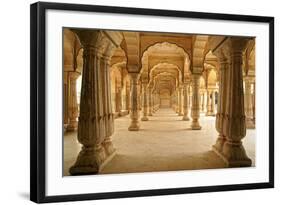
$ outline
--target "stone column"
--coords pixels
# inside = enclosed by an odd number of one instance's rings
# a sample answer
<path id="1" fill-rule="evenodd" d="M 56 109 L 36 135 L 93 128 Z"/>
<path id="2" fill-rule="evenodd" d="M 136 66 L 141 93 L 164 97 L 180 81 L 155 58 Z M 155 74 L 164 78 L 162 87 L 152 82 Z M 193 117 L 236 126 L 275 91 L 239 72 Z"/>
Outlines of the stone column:
<path id="1" fill-rule="evenodd" d="M 223 131 L 225 115 L 226 111 L 226 99 L 228 95 L 227 96 L 228 77 L 227 73 L 229 72 L 229 62 L 228 60 L 223 53 L 222 50 L 220 50 L 216 52 L 216 56 L 218 57 L 220 65 L 219 86 L 219 91 L 218 102 L 216 118 L 216 129 L 218 133 L 218 137 L 216 141 L 215 145 L 213 145 L 213 149 L 217 154 L 221 155 L 224 143 L 225 143 L 226 139 L 226 138 Z M 210 108 L 211 106 L 211 101 L 210 103 Z"/>
<path id="2" fill-rule="evenodd" d="M 100 45 L 106 46 L 110 49 L 113 49 L 109 39 L 107 39 L 101 31 L 93 31 L 75 30 L 79 38 L 84 50 L 83 55 L 83 70 L 79 119 L 78 126 L 78 141 L 83 145 L 74 165 L 69 170 L 70 174 L 73 175 L 94 174 L 99 172 L 105 160 L 109 157 L 108 153 L 112 151 L 112 147 L 107 146 L 107 139 L 113 132 L 114 125 L 113 124 L 113 116 L 110 112 L 111 106 L 111 101 L 109 98 L 109 91 L 110 85 L 108 79 L 109 78 L 108 65 L 106 67 L 103 59 L 103 55 Z M 106 77 L 104 72 L 108 72 Z M 95 39 L 101 39 L 98 41 Z"/>
<path id="3" fill-rule="evenodd" d="M 211 94 L 211 115 L 210 113 L 211 116 L 215 116 L 215 91 L 212 91 Z"/>
<path id="4" fill-rule="evenodd" d="M 199 86 L 199 82 L 200 74 L 192 74 L 192 95 L 192 102 L 191 115 L 192 119 L 191 128 L 194 130 L 200 130 L 201 128 L 200 123 L 199 125 L 200 111 L 200 101 Z"/>
<path id="5" fill-rule="evenodd" d="M 139 117 L 138 100 L 138 91 L 137 87 L 138 83 L 138 73 L 130 73 L 131 83 L 131 111 L 130 113 L 131 123 L 128 129 L 130 131 L 138 131 L 139 129 Z"/>
<path id="6" fill-rule="evenodd" d="M 129 113 L 130 109 L 130 89 L 129 85 L 126 85 L 126 108 L 128 111 Z"/>
<path id="7" fill-rule="evenodd" d="M 251 86 L 251 79 L 249 77 L 245 77 L 245 108 L 246 120 L 246 124 L 247 128 L 252 129 L 256 128 L 255 127 L 253 120 L 253 105 L 252 101 Z"/>
<path id="8" fill-rule="evenodd" d="M 150 88 L 148 88 L 148 98 L 149 96 L 148 100 L 149 98 L 149 103 L 148 116 L 152 116 L 153 103 L 152 100 L 152 89 Z"/>
<path id="9" fill-rule="evenodd" d="M 178 93 L 178 114 L 179 116 L 183 116 L 183 112 L 182 99 L 183 87 L 181 86 L 179 86 Z"/>
<path id="10" fill-rule="evenodd" d="M 201 97 L 200 103 L 201 101 L 200 108 L 201 112 L 204 112 L 204 103 L 205 95 L 204 97 L 204 92 L 203 90 L 200 97 Z"/>
<path id="11" fill-rule="evenodd" d="M 249 159 L 244 148 L 241 140 L 245 137 L 246 133 L 245 113 L 244 108 L 243 83 L 242 70 L 243 52 L 247 44 L 247 39 L 243 38 L 234 37 L 230 37 L 227 41 L 227 47 L 230 52 L 227 56 L 229 57 L 230 67 L 220 74 L 222 74 L 223 82 L 220 83 L 222 91 L 221 95 L 225 96 L 220 98 L 220 108 L 218 109 L 216 125 L 219 132 L 220 133 L 219 138 L 214 146 L 214 149 L 219 156 L 221 156 L 224 161 L 228 167 L 236 167 L 251 166 L 251 159 Z"/>
<path id="12" fill-rule="evenodd" d="M 178 113 L 179 113 L 179 88 L 177 87 L 175 91 L 175 112 Z"/>
<path id="13" fill-rule="evenodd" d="M 212 115 L 212 108 L 211 105 L 212 107 L 211 100 L 211 93 L 212 93 L 210 89 L 207 89 L 207 109 L 206 116 L 208 116 Z"/>
<path id="14" fill-rule="evenodd" d="M 141 104 L 142 100 L 142 94 L 141 85 L 139 81 L 137 82 L 137 86 L 138 94 L 137 95 L 138 109 L 139 110 L 141 111 L 142 107 L 142 102 Z"/>
<path id="15" fill-rule="evenodd" d="M 122 88 L 118 87 L 116 89 L 116 95 L 115 99 L 116 107 L 115 113 L 116 111 L 118 115 L 120 115 L 122 106 L 122 100 L 121 89 Z"/>
<path id="16" fill-rule="evenodd" d="M 78 109 L 77 98 L 76 81 L 80 74 L 76 72 L 69 72 L 68 76 L 69 78 L 69 86 L 70 84 L 69 91 L 68 107 L 68 111 L 69 121 L 67 128 L 67 131 L 74 131 L 77 129 L 78 125 L 77 116 L 78 118 Z"/>
<path id="17" fill-rule="evenodd" d="M 114 114 L 112 108 L 111 89 L 110 84 L 111 86 L 110 67 L 110 58 L 107 56 L 103 56 L 101 59 L 101 78 L 103 98 L 104 105 L 103 108 L 104 113 L 105 133 L 105 138 L 102 144 L 104 148 L 106 155 L 107 158 L 112 158 L 116 151 L 113 145 L 111 137 L 114 132 Z"/>
<path id="18" fill-rule="evenodd" d="M 210 105 L 210 109 L 209 116 L 215 116 L 215 92 L 216 91 L 212 90 L 210 92 L 210 103 L 209 101 Z"/>
<path id="19" fill-rule="evenodd" d="M 148 95 L 147 90 L 147 83 L 145 83 L 141 84 L 143 85 L 143 117 L 140 119 L 143 121 L 148 121 L 148 117 L 147 116 L 148 112 L 148 108 L 147 93 Z"/>
<path id="20" fill-rule="evenodd" d="M 183 89 L 183 119 L 181 120 L 188 121 L 189 121 L 188 113 L 189 107 L 189 84 L 185 83 L 187 84 L 184 84 Z"/>
<path id="21" fill-rule="evenodd" d="M 256 92 L 255 89 L 256 85 L 255 84 L 255 80 L 253 83 L 253 93 L 252 97 L 253 111 L 253 122 L 255 126 L 256 116 L 256 107 L 255 92 Z"/>
<path id="22" fill-rule="evenodd" d="M 68 130 L 67 129 L 67 128 L 69 121 L 68 105 L 69 91 L 69 83 L 68 72 L 64 72 L 64 95 L 63 99 L 64 107 L 64 131 Z"/>
<path id="23" fill-rule="evenodd" d="M 152 105 L 152 109 L 151 110 L 153 114 L 155 111 L 155 93 L 154 95 L 153 90 L 151 95 Z"/>

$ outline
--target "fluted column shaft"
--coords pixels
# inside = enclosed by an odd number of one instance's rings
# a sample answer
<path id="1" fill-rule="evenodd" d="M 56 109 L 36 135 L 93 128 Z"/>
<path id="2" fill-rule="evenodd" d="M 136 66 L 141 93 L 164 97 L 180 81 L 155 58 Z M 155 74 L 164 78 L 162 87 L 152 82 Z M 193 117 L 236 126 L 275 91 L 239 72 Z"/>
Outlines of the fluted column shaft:
<path id="1" fill-rule="evenodd" d="M 200 130 L 201 128 L 200 123 L 199 125 L 200 109 L 200 101 L 199 86 L 199 82 L 200 74 L 192 74 L 192 95 L 192 104 L 191 113 L 192 121 L 191 128 L 194 130 Z"/>
<path id="2" fill-rule="evenodd" d="M 147 94 L 148 96 L 147 89 L 147 83 L 143 83 L 142 86 L 143 84 L 143 116 L 141 120 L 143 121 L 147 121 L 148 119 L 147 114 L 148 116 L 148 105 Z"/>
<path id="3" fill-rule="evenodd" d="M 151 88 L 148 88 L 148 98 L 149 96 L 148 100 L 149 98 L 149 103 L 148 116 L 152 116 L 153 107 L 152 96 L 152 92 Z"/>
<path id="4" fill-rule="evenodd" d="M 255 93 L 256 93 L 255 88 L 256 86 L 254 81 L 253 84 L 253 96 L 252 100 L 253 104 L 253 122 L 255 126 L 255 122 L 256 120 L 255 121 L 256 115 L 256 108 L 255 104 L 256 106 Z"/>
<path id="5" fill-rule="evenodd" d="M 211 94 L 211 98 L 212 96 L 211 101 L 211 115 L 214 116 L 215 114 L 215 91 L 212 91 Z"/>
<path id="6" fill-rule="evenodd" d="M 129 112 L 131 108 L 130 101 L 130 87 L 128 86 L 126 86 L 126 108 Z"/>
<path id="7" fill-rule="evenodd" d="M 203 90 L 200 97 L 201 97 L 200 104 L 201 102 L 200 107 L 201 112 L 204 112 L 204 103 L 205 97 L 204 92 Z"/>
<path id="8" fill-rule="evenodd" d="M 246 124 L 247 128 L 255 128 L 255 126 L 253 120 L 253 106 L 251 90 L 251 80 L 246 77 L 245 80 L 245 95 L 244 93 L 245 101 L 245 108 L 246 120 Z"/>
<path id="9" fill-rule="evenodd" d="M 183 86 L 180 86 L 178 90 L 178 107 L 179 105 L 178 111 L 178 115 L 181 116 L 183 115 L 183 109 L 182 100 Z"/>
<path id="10" fill-rule="evenodd" d="M 105 128 L 110 126 L 107 122 L 110 117 L 104 112 L 108 105 L 104 103 L 104 98 L 106 94 L 102 88 L 105 82 L 104 75 L 101 68 L 101 55 L 98 50 L 98 49 L 90 45 L 86 46 L 84 46 L 83 61 L 83 72 L 81 94 L 80 111 L 78 129 L 78 140 L 83 146 L 74 165 L 69 170 L 72 175 L 83 174 L 97 173 L 101 165 L 106 160 L 106 152 L 103 143 L 106 137 L 107 136 L 112 134 L 114 130 L 108 130 Z M 108 83 L 106 86 L 111 87 Z"/>
<path id="11" fill-rule="evenodd" d="M 183 99 L 184 97 L 183 102 L 183 120 L 188 121 L 189 119 L 188 115 L 189 105 L 189 84 L 184 84 L 183 91 Z"/>
<path id="12" fill-rule="evenodd" d="M 64 95 L 63 99 L 64 103 L 63 109 L 64 107 L 64 131 L 68 130 L 67 129 L 67 128 L 69 121 L 68 105 L 69 91 L 69 87 L 68 72 L 64 72 Z"/>
<path id="13" fill-rule="evenodd" d="M 78 109 L 77 98 L 76 81 L 80 74 L 76 72 L 69 72 L 68 76 L 69 78 L 69 91 L 68 106 L 68 110 L 69 122 L 67 127 L 67 131 L 73 131 L 77 129 L 78 123 L 77 119 L 78 115 Z"/>
<path id="14" fill-rule="evenodd" d="M 225 115 L 226 111 L 227 90 L 228 82 L 228 75 L 227 75 L 230 66 L 228 60 L 227 62 L 227 58 L 222 55 L 222 53 L 217 54 L 217 55 L 219 59 L 220 63 L 219 88 L 218 103 L 217 109 L 216 120 L 216 129 L 218 132 L 218 137 L 216 141 L 215 145 L 213 145 L 213 149 L 218 153 L 222 153 L 223 146 L 226 140 L 226 138 L 223 132 Z M 211 114 L 211 103 L 210 101 L 210 116 Z"/>
<path id="15" fill-rule="evenodd" d="M 222 94 L 219 94 L 225 97 L 220 97 L 220 102 L 218 108 L 216 123 L 217 130 L 220 132 L 219 137 L 215 145 L 213 146 L 215 151 L 219 154 L 229 167 L 251 166 L 251 159 L 249 159 L 243 146 L 242 141 L 246 134 L 245 112 L 244 109 L 243 81 L 242 73 L 243 51 L 246 46 L 247 40 L 245 39 L 233 37 L 229 39 L 230 53 L 228 57 L 229 59 L 230 65 L 228 69 L 221 73 L 221 78 L 224 78 L 221 83 Z"/>
<path id="16" fill-rule="evenodd" d="M 175 109 L 176 113 L 179 113 L 179 88 L 176 88 L 175 95 L 175 106 L 176 104 Z"/>
<path id="17" fill-rule="evenodd" d="M 211 95 L 212 91 L 209 89 L 207 89 L 207 109 L 206 116 L 211 116 L 212 114 L 212 101 L 211 103 L 212 98 L 211 100 Z"/>
<path id="18" fill-rule="evenodd" d="M 115 99 L 116 107 L 116 112 L 120 113 L 122 108 L 122 98 L 121 89 L 122 88 L 118 87 L 116 89 L 116 95 Z"/>
<path id="19" fill-rule="evenodd" d="M 131 83 L 131 111 L 130 113 L 131 123 L 128 129 L 130 131 L 138 131 L 139 129 L 139 119 L 138 94 L 138 88 L 137 90 L 138 82 L 138 74 L 136 73 L 130 73 Z"/>
<path id="20" fill-rule="evenodd" d="M 111 88 L 109 68 L 110 59 L 113 54 L 114 49 L 121 41 L 121 37 L 113 39 L 100 30 L 87 30 L 75 28 L 71 31 L 75 32 L 83 48 L 83 68 L 81 92 L 78 127 L 78 141 L 82 146 L 78 156 L 73 166 L 70 167 L 69 171 L 71 175 L 95 174 L 99 172 L 106 162 L 108 160 L 112 157 L 115 151 L 110 138 L 114 131 L 114 117 L 112 111 Z"/>
<path id="21" fill-rule="evenodd" d="M 102 144 L 105 150 L 106 154 L 107 158 L 108 157 L 114 154 L 116 150 L 113 146 L 112 140 L 111 137 L 114 132 L 114 114 L 112 108 L 111 90 L 110 85 L 111 85 L 110 68 L 110 60 L 108 56 L 102 56 L 101 61 L 101 79 L 102 85 L 103 101 L 104 105 L 103 107 L 104 113 L 105 133 L 105 138 Z"/>

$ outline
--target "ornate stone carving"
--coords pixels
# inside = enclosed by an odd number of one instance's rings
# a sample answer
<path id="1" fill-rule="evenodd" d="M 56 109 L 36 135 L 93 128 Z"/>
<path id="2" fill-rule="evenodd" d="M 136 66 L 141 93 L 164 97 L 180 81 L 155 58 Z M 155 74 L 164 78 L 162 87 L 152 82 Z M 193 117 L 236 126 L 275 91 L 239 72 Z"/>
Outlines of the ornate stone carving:
<path id="1" fill-rule="evenodd" d="M 199 81 L 200 75 L 198 74 L 192 74 L 192 94 L 193 92 L 192 99 L 192 106 L 191 111 L 192 121 L 191 128 L 194 130 L 200 130 L 201 128 L 200 123 L 199 125 L 200 109 L 200 103 L 199 86 Z"/>
<path id="2" fill-rule="evenodd" d="M 235 37 L 229 37 L 229 38 L 223 47 L 227 47 L 227 50 L 230 51 L 229 55 L 224 55 L 229 59 L 230 67 L 228 68 L 225 58 L 220 57 L 221 67 L 222 68 L 221 73 L 220 91 L 221 91 L 217 117 L 216 127 L 220 134 L 216 144 L 213 147 L 215 151 L 225 162 L 229 167 L 233 167 L 250 166 L 252 161 L 247 156 L 241 140 L 245 137 L 246 133 L 245 118 L 244 104 L 243 87 L 242 68 L 243 52 L 245 48 L 247 43 L 247 39 L 243 38 Z"/>
<path id="3" fill-rule="evenodd" d="M 148 108 L 147 95 L 148 95 L 147 90 L 147 83 L 145 83 L 141 84 L 143 85 L 143 117 L 140 119 L 143 121 L 148 121 L 148 117 L 147 116 L 148 112 Z"/>
<path id="4" fill-rule="evenodd" d="M 183 86 L 183 119 L 181 120 L 188 121 L 189 121 L 188 113 L 189 109 L 189 83 L 185 83 Z"/>
<path id="5" fill-rule="evenodd" d="M 76 81 L 77 79 L 80 75 L 80 73 L 74 72 L 70 72 L 68 73 L 69 83 L 69 89 L 68 108 L 68 112 L 69 122 L 67 127 L 67 131 L 73 131 L 77 129 L 78 123 L 77 119 L 78 115 L 78 107 L 77 100 Z"/>
<path id="6" fill-rule="evenodd" d="M 180 85 L 178 89 L 178 114 L 179 116 L 183 116 L 183 110 L 182 99 L 183 87 Z"/>
<path id="7" fill-rule="evenodd" d="M 109 59 L 110 59 L 108 50 L 112 50 L 112 42 L 102 31 L 94 30 L 81 30 L 73 30 L 77 35 L 84 49 L 83 58 L 83 70 L 81 94 L 80 111 L 78 130 L 78 141 L 82 144 L 82 148 L 74 165 L 70 168 L 69 172 L 73 175 L 90 174 L 98 173 L 107 159 L 111 157 L 114 153 L 114 149 L 110 137 L 114 131 L 114 125 L 110 93 Z"/>
<path id="8" fill-rule="evenodd" d="M 253 118 L 254 118 L 253 113 L 253 102 L 252 95 L 251 91 L 252 81 L 251 77 L 246 77 L 244 78 L 245 86 L 245 91 L 244 95 L 245 99 L 245 105 L 246 123 L 246 127 L 251 129 L 255 128 L 255 126 Z"/>
<path id="9" fill-rule="evenodd" d="M 139 75 L 138 73 L 129 73 L 131 80 L 131 110 L 130 115 L 131 119 L 131 123 L 128 129 L 130 131 L 138 131 L 140 126 L 139 123 L 139 117 L 138 100 L 138 95 L 137 86 Z"/>

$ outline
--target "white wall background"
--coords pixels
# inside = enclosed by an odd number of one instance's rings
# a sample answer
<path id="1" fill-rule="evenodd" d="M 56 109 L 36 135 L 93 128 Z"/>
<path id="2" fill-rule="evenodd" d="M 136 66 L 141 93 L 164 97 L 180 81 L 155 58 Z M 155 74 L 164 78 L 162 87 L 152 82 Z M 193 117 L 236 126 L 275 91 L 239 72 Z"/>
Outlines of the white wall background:
<path id="1" fill-rule="evenodd" d="M 29 200 L 29 4 L 35 1 L 10 0 L 1 2 L 0 11 L 1 16 L 0 21 L 1 25 L 0 30 L 0 68 L 1 72 L 0 83 L 0 160 L 1 164 L 0 173 L 0 204 L 32 204 Z M 281 86 L 280 73 L 279 67 L 281 66 L 280 55 L 281 17 L 279 1 L 261 0 L 249 1 L 241 0 L 234 0 L 230 1 L 220 0 L 195 0 L 191 1 L 183 0 L 164 1 L 160 0 L 141 0 L 137 1 L 121 0 L 116 1 L 112 0 L 84 0 L 83 2 L 76 0 L 61 0 L 61 2 L 95 4 L 117 6 L 139 7 L 193 11 L 226 13 L 256 15 L 264 15 L 275 16 L 275 77 L 276 81 L 275 86 L 276 90 Z M 225 204 L 231 205 L 234 204 L 276 204 L 280 201 L 281 185 L 281 164 L 280 160 L 281 152 L 278 148 L 281 144 L 280 137 L 281 132 L 280 127 L 276 126 L 275 133 L 275 141 L 276 189 L 240 191 L 211 193 L 153 197 L 102 200 L 98 201 L 71 202 L 62 204 L 98 204 L 102 205 L 109 204 L 121 205 L 130 204 L 139 205 L 148 204 Z M 277 126 L 280 121 L 280 107 L 275 106 L 275 120 Z M 275 105 L 281 105 L 280 93 L 275 92 Z"/>

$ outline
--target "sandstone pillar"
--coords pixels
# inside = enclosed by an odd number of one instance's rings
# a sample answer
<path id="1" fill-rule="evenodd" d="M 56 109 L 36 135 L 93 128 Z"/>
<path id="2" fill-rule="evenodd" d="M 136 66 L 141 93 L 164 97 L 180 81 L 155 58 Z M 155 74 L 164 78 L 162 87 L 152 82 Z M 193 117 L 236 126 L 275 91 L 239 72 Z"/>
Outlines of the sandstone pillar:
<path id="1" fill-rule="evenodd" d="M 247 40 L 243 38 L 230 37 L 227 43 L 227 47 L 230 52 L 227 56 L 230 64 L 229 68 L 223 70 L 222 67 L 221 77 L 220 88 L 222 92 L 220 99 L 220 105 L 218 108 L 216 123 L 217 130 L 220 132 L 219 137 L 216 143 L 213 147 L 217 154 L 222 157 L 228 167 L 234 167 L 251 166 L 251 160 L 247 156 L 241 140 L 245 137 L 246 133 L 246 128 L 244 106 L 243 86 L 242 69 L 243 52 L 246 46 Z"/>
<path id="2" fill-rule="evenodd" d="M 68 130 L 67 129 L 67 128 L 69 121 L 68 105 L 69 91 L 69 83 L 68 72 L 64 72 L 64 95 L 63 99 L 64 107 L 63 106 L 64 110 L 64 131 Z"/>
<path id="3" fill-rule="evenodd" d="M 194 130 L 200 130 L 201 128 L 200 123 L 199 125 L 200 109 L 200 101 L 199 86 L 199 82 L 200 74 L 192 74 L 192 95 L 192 104 L 191 113 L 192 121 L 191 128 Z"/>
<path id="4" fill-rule="evenodd" d="M 245 108 L 246 120 L 246 124 L 247 128 L 251 129 L 255 128 L 255 126 L 253 120 L 253 106 L 251 90 L 251 79 L 249 77 L 245 77 L 245 100 Z"/>
<path id="5" fill-rule="evenodd" d="M 106 156 L 107 158 L 112 157 L 115 153 L 115 149 L 112 142 L 111 136 L 114 132 L 114 114 L 112 108 L 111 90 L 110 85 L 111 85 L 110 68 L 110 61 L 109 57 L 104 55 L 101 59 L 101 66 L 102 72 L 101 70 L 102 84 L 102 89 L 104 106 L 103 107 L 104 113 L 105 133 L 105 138 L 102 144 L 105 150 Z"/>
<path id="6" fill-rule="evenodd" d="M 183 91 L 183 99 L 184 97 L 183 102 L 183 120 L 188 121 L 189 121 L 188 113 L 189 107 L 189 84 L 184 84 Z"/>
<path id="7" fill-rule="evenodd" d="M 130 73 L 131 83 L 131 111 L 130 113 L 131 123 L 128 129 L 130 131 L 138 131 L 139 129 L 139 118 L 138 95 L 138 91 L 137 87 L 138 83 L 138 74 L 136 73 Z"/>
<path id="8" fill-rule="evenodd" d="M 143 121 L 147 121 L 148 119 L 147 115 L 148 113 L 148 107 L 147 94 L 148 96 L 147 89 L 147 84 L 145 83 L 141 84 L 143 85 L 143 117 L 140 119 Z"/>
<path id="9" fill-rule="evenodd" d="M 200 111 L 203 112 L 204 112 L 204 99 L 205 101 L 204 91 L 202 91 L 200 97 L 201 97 L 200 100 L 201 98 L 200 103 L 201 103 L 200 106 Z"/>
<path id="10" fill-rule="evenodd" d="M 207 89 L 207 109 L 206 116 L 211 116 L 212 114 L 212 110 L 211 95 L 212 91 L 209 89 Z"/>
<path id="11" fill-rule="evenodd" d="M 253 111 L 253 122 L 255 126 L 256 116 L 256 106 L 255 93 L 256 93 L 255 89 L 256 85 L 255 87 L 255 80 L 253 83 L 253 93 L 252 97 Z"/>
<path id="12" fill-rule="evenodd" d="M 82 144 L 82 148 L 74 165 L 70 169 L 69 171 L 71 175 L 93 174 L 98 173 L 105 162 L 106 159 L 109 159 L 111 154 L 113 154 L 114 149 L 109 139 L 114 130 L 113 114 L 111 111 L 111 106 L 109 72 L 108 66 L 109 66 L 108 60 L 109 56 L 103 56 L 107 54 L 102 52 L 101 45 L 106 46 L 109 50 L 113 50 L 113 46 L 110 40 L 100 31 L 92 31 L 76 30 L 76 32 L 84 49 L 83 56 L 83 70 L 79 119 L 78 126 L 78 141 Z M 95 39 L 101 39 L 98 41 Z"/>
<path id="13" fill-rule="evenodd" d="M 117 116 L 120 116 L 122 105 L 122 101 L 121 88 L 119 87 L 117 87 L 116 92 L 115 98 L 116 108 L 115 113 L 116 111 Z"/>
<path id="14" fill-rule="evenodd" d="M 183 88 L 181 85 L 178 90 L 178 114 L 179 116 L 183 116 L 183 112 L 182 99 Z"/>
<path id="15" fill-rule="evenodd" d="M 228 82 L 227 75 L 229 69 L 229 62 L 222 52 L 223 51 L 218 51 L 216 54 L 219 60 L 220 65 L 219 86 L 219 91 L 218 102 L 216 118 L 216 129 L 218 132 L 218 137 L 216 141 L 215 145 L 213 145 L 213 150 L 220 155 L 220 153 L 222 153 L 223 146 L 226 140 L 226 138 L 223 131 L 226 109 L 227 91 Z M 210 116 L 211 114 L 211 100 L 210 98 Z"/>
<path id="16" fill-rule="evenodd" d="M 130 110 L 130 86 L 128 85 L 126 85 L 126 108 L 129 112 Z"/>
<path id="17" fill-rule="evenodd" d="M 70 88 L 68 103 L 68 110 L 69 122 L 67 127 L 67 131 L 73 131 L 77 129 L 78 125 L 77 116 L 78 118 L 78 109 L 77 98 L 76 81 L 80 74 L 76 72 L 69 72 L 68 76 L 69 78 L 69 82 Z"/>
<path id="18" fill-rule="evenodd" d="M 148 116 L 152 116 L 153 103 L 152 100 L 152 89 L 150 88 L 148 88 L 148 98 L 149 96 L 148 100 L 149 98 L 149 103 Z"/>
<path id="19" fill-rule="evenodd" d="M 211 94 L 211 111 L 210 115 L 213 116 L 215 116 L 215 91 L 212 91 Z"/>
<path id="20" fill-rule="evenodd" d="M 175 112 L 178 113 L 179 113 L 179 88 L 177 87 L 175 91 Z"/>

